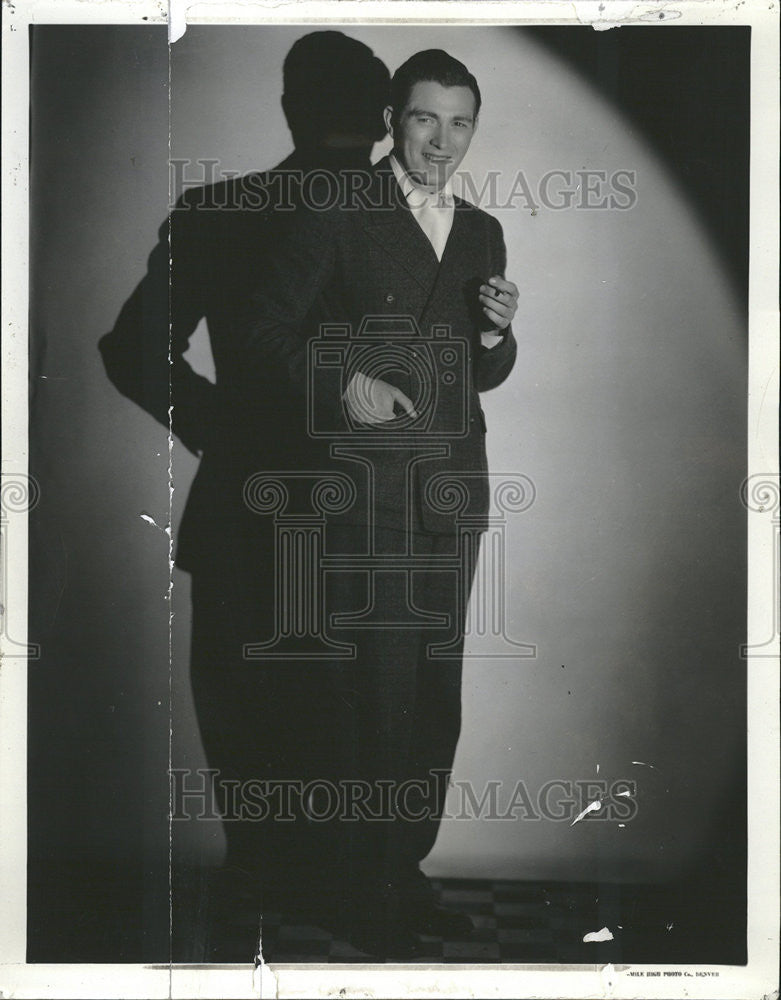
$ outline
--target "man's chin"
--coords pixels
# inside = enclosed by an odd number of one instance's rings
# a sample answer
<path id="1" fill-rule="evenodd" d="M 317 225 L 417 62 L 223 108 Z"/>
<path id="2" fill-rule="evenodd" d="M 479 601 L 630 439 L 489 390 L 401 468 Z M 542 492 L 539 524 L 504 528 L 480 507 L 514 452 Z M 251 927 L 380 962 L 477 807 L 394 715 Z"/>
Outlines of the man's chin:
<path id="1" fill-rule="evenodd" d="M 453 167 L 451 163 L 439 165 L 428 165 L 425 169 L 418 171 L 412 176 L 416 183 L 421 186 L 437 190 L 441 188 L 446 184 L 453 172 Z"/>

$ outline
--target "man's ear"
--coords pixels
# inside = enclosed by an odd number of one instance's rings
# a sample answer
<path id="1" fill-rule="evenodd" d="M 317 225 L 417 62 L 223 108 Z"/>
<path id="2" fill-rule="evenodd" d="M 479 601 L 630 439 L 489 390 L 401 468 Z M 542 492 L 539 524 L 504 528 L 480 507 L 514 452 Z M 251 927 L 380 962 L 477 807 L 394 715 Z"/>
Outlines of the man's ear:
<path id="1" fill-rule="evenodd" d="M 392 121 L 393 117 L 393 109 L 391 106 L 387 106 L 383 112 L 383 117 L 386 129 L 391 138 L 394 138 Z"/>

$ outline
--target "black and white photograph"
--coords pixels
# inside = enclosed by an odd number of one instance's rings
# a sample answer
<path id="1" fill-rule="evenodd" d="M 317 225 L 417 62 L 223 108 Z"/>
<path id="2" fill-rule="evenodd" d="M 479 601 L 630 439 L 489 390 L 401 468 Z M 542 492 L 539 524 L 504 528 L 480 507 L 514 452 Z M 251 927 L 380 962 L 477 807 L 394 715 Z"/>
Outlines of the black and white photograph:
<path id="1" fill-rule="evenodd" d="M 534 4 L 344 3 L 287 7 L 12 3 L 3 6 L 3 430 L 0 751 L 3 994 L 16 997 L 491 996 L 736 997 L 771 995 L 778 986 L 778 684 L 781 493 L 778 478 L 778 4 Z"/>

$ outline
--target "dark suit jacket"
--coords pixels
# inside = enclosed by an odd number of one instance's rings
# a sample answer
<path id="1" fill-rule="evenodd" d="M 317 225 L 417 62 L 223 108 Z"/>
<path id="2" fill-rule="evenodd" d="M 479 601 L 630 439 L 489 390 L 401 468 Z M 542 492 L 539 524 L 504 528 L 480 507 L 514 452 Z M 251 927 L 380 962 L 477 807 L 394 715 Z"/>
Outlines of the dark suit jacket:
<path id="1" fill-rule="evenodd" d="M 474 530 L 486 530 L 489 504 L 484 419 L 478 393 L 499 385 L 508 375 L 516 358 L 516 341 L 508 328 L 501 342 L 489 351 L 481 345 L 480 331 L 491 327 L 481 312 L 477 289 L 492 275 L 505 273 L 506 255 L 501 227 L 495 218 L 457 198 L 453 225 L 441 262 L 413 217 L 385 157 L 374 169 L 369 186 L 358 194 L 343 191 L 341 201 L 325 190 L 317 198 L 320 210 L 301 210 L 248 306 L 242 349 L 243 362 L 258 380 L 283 362 L 298 400 L 297 430 L 310 440 L 318 467 L 349 472 L 357 487 L 357 499 L 343 521 L 440 533 L 452 533 L 456 514 Z M 386 379 L 415 401 L 421 418 L 359 427 L 345 416 L 341 396 L 353 368 Z M 365 461 L 339 461 L 333 448 L 352 450 Z"/>

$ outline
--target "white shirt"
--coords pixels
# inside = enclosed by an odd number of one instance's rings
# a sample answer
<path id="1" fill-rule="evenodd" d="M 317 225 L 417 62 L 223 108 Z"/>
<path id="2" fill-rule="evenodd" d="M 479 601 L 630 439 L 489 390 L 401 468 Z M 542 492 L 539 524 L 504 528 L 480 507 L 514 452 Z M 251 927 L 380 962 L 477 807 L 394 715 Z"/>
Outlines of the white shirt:
<path id="1" fill-rule="evenodd" d="M 411 213 L 431 243 L 438 260 L 441 260 L 453 224 L 454 210 L 454 201 L 450 179 L 440 191 L 428 192 L 417 186 L 392 154 L 389 158 L 395 176 L 406 199 Z"/>

